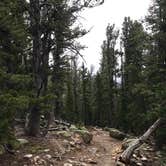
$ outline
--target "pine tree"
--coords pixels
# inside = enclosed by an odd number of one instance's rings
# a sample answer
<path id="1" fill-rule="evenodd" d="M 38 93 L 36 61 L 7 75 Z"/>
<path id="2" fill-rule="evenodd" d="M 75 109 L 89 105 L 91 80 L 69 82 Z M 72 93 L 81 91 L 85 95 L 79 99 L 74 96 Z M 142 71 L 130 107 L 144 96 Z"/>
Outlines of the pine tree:
<path id="1" fill-rule="evenodd" d="M 97 74 L 95 76 L 93 86 L 94 87 L 93 90 L 93 104 L 92 102 L 93 108 L 93 124 L 100 126 L 104 126 L 105 124 L 104 119 L 105 119 L 103 115 L 105 114 L 103 114 L 104 112 L 104 108 L 103 93 L 103 87 L 101 75 L 98 71 Z"/>
<path id="2" fill-rule="evenodd" d="M 133 132 L 138 131 L 138 129 L 141 129 L 141 125 L 145 126 L 146 122 L 139 123 L 140 125 L 136 130 L 136 125 L 140 119 L 145 119 L 146 113 L 146 109 L 145 105 L 144 96 L 140 94 L 140 93 L 137 88 L 141 86 L 143 77 L 142 75 L 143 71 L 144 60 L 144 54 L 146 51 L 146 44 L 145 46 L 147 36 L 143 28 L 142 24 L 137 21 L 133 21 L 128 17 L 129 18 L 126 17 L 123 24 L 123 34 L 122 39 L 124 46 L 124 77 L 123 75 L 124 81 L 124 88 L 123 92 L 122 97 L 123 104 L 121 109 L 124 109 L 126 118 L 126 124 L 123 125 L 130 125 L 125 127 Z"/>
<path id="3" fill-rule="evenodd" d="M 165 41 L 166 31 L 166 2 L 163 0 L 157 1 L 159 0 L 155 0 L 150 8 L 150 12 L 148 17 L 147 18 L 148 24 L 150 25 L 150 29 L 152 33 L 151 38 L 151 45 L 148 58 L 147 57 L 146 65 L 147 70 L 146 74 L 148 87 L 153 97 L 149 98 L 149 102 L 153 103 L 153 104 L 149 106 L 149 118 L 152 119 L 156 118 L 159 116 L 164 118 L 165 120 L 166 115 L 165 106 L 166 90 L 165 86 L 166 82 L 166 76 L 165 78 L 166 72 L 166 44 L 165 46 L 166 40 Z M 165 130 L 163 129 L 159 130 L 157 137 L 158 139 L 158 144 L 161 145 L 165 143 L 166 137 Z"/>
<path id="4" fill-rule="evenodd" d="M 91 100 L 91 81 L 90 83 L 91 76 L 84 64 L 83 62 L 81 69 L 81 117 L 82 121 L 85 125 L 89 125 L 91 123 L 92 119 L 92 115 Z"/>
<path id="5" fill-rule="evenodd" d="M 103 113 L 105 118 L 104 119 L 107 125 L 113 125 L 114 116 L 115 112 L 114 98 L 115 92 L 115 84 L 116 66 L 116 51 L 115 47 L 119 32 L 115 30 L 114 29 L 115 26 L 113 24 L 112 26 L 108 25 L 106 32 L 106 41 L 103 42 L 102 51 L 101 73 L 102 82 L 103 86 L 103 100 L 105 104 L 104 105 L 105 108 Z"/>
<path id="6" fill-rule="evenodd" d="M 30 82 L 29 76 L 25 75 L 21 75 L 24 73 L 23 69 L 22 58 L 24 55 L 24 50 L 26 47 L 27 41 L 25 40 L 27 35 L 25 22 L 24 21 L 24 15 L 26 3 L 23 1 L 21 9 L 20 5 L 21 1 L 11 0 L 13 1 L 1 1 L 0 4 L 0 102 L 1 106 L 0 121 L 0 143 L 8 143 L 13 137 L 12 129 L 13 125 L 13 121 L 15 117 L 16 112 L 27 108 L 28 102 L 28 94 L 26 97 L 25 93 L 29 94 L 25 91 L 30 89 Z"/>

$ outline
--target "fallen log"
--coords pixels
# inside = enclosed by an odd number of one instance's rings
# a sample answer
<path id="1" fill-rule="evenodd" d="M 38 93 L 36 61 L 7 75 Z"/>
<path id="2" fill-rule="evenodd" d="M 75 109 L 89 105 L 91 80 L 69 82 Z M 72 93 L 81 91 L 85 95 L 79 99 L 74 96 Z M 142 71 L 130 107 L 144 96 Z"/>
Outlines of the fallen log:
<path id="1" fill-rule="evenodd" d="M 123 163 L 128 164 L 130 163 L 130 159 L 135 149 L 136 149 L 142 145 L 149 137 L 160 125 L 162 120 L 160 119 L 158 119 L 143 135 L 134 141 L 133 142 L 121 155 L 119 158 L 119 161 Z"/>

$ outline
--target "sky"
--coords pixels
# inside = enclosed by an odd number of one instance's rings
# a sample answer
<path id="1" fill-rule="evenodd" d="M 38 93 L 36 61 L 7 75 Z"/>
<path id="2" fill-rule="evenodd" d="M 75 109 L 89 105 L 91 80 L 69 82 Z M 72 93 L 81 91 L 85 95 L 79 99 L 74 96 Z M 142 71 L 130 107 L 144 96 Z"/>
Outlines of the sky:
<path id="1" fill-rule="evenodd" d="M 135 19 L 139 20 L 145 16 L 148 12 L 148 9 L 151 3 L 151 0 L 105 0 L 104 4 L 100 6 L 91 9 L 87 9 L 81 13 L 81 22 L 86 29 L 88 29 L 92 28 L 90 32 L 87 35 L 80 39 L 81 44 L 85 45 L 89 48 L 86 48 L 82 53 L 84 56 L 84 60 L 85 58 L 88 68 L 92 64 L 93 64 L 95 68 L 95 72 L 99 67 L 99 63 L 101 58 L 101 46 L 105 37 L 105 33 L 108 23 L 117 25 L 115 26 L 120 29 L 122 25 L 125 16 L 129 16 L 133 19 Z"/>

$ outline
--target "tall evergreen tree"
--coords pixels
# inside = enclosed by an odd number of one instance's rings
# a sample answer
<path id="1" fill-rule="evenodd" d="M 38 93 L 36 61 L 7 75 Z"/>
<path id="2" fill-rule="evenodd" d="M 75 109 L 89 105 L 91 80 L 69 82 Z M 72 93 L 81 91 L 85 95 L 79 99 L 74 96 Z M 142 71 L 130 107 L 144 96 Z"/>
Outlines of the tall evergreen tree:
<path id="1" fill-rule="evenodd" d="M 122 39 L 124 46 L 124 90 L 122 96 L 123 94 L 123 102 L 122 111 L 125 111 L 126 118 L 127 122 L 131 121 L 130 128 L 128 125 L 127 129 L 131 128 L 131 129 L 133 133 L 135 129 L 135 125 L 133 122 L 133 127 L 132 125 L 132 121 L 136 123 L 146 114 L 146 110 L 145 105 L 144 96 L 143 96 L 137 92 L 135 92 L 137 88 L 137 84 L 138 86 L 142 81 L 143 77 L 142 76 L 144 61 L 143 61 L 146 48 L 144 43 L 146 43 L 146 38 L 147 36 L 143 28 L 142 24 L 137 21 L 133 21 L 128 17 L 129 18 L 126 17 L 123 24 L 123 34 Z"/>
<path id="2" fill-rule="evenodd" d="M 105 113 L 103 113 L 105 116 L 105 120 L 108 126 L 109 125 L 113 125 L 114 116 L 115 112 L 114 98 L 115 90 L 115 84 L 116 66 L 116 60 L 117 62 L 116 55 L 116 49 L 115 47 L 119 32 L 115 30 L 114 31 L 115 25 L 110 26 L 110 25 L 107 26 L 106 35 L 106 41 L 104 41 L 102 48 L 102 54 L 101 71 L 101 75 L 103 87 L 103 99 L 105 107 Z"/>
<path id="3" fill-rule="evenodd" d="M 154 0 L 152 5 L 150 8 L 150 12 L 148 17 L 147 18 L 148 24 L 150 25 L 151 37 L 151 46 L 150 50 L 149 55 L 146 62 L 147 70 L 146 75 L 147 79 L 148 87 L 151 91 L 150 91 L 153 96 L 153 97 L 149 98 L 149 102 L 153 103 L 149 108 L 149 112 L 151 119 L 156 118 L 156 116 L 159 116 L 165 118 L 166 116 L 165 100 L 166 96 L 166 90 L 165 86 L 166 82 L 166 46 L 166 42 L 165 38 L 166 34 L 166 2 L 163 0 Z M 158 135 L 158 142 L 161 146 L 162 143 L 166 143 L 165 141 L 166 139 L 165 129 L 161 130 L 159 130 Z"/>
<path id="4" fill-rule="evenodd" d="M 0 102 L 1 106 L 0 121 L 0 143 L 7 143 L 11 139 L 12 133 L 11 134 L 13 121 L 17 110 L 21 110 L 26 108 L 28 102 L 27 96 L 25 96 L 26 91 L 24 90 L 29 88 L 29 77 L 26 75 L 21 75 L 25 72 L 23 70 L 22 57 L 24 56 L 24 52 L 27 43 L 26 40 L 27 35 L 25 22 L 24 21 L 24 15 L 26 3 L 23 0 L 22 7 L 20 7 L 21 1 L 11 0 L 13 1 L 1 1 L 0 4 Z"/>

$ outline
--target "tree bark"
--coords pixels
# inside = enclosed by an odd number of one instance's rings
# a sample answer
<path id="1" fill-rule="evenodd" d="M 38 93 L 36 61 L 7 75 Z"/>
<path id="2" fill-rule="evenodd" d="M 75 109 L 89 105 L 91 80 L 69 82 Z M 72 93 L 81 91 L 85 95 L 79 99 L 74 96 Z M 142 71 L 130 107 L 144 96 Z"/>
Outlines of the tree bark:
<path id="1" fill-rule="evenodd" d="M 131 146 L 130 146 L 123 152 L 119 158 L 119 162 L 120 161 L 127 164 L 130 163 L 130 159 L 132 154 L 133 154 L 134 150 L 136 149 L 144 143 L 154 131 L 158 128 L 161 123 L 161 119 L 158 119 L 143 135 L 139 138 L 134 141 Z"/>
<path id="2" fill-rule="evenodd" d="M 33 105 L 30 110 L 30 113 L 27 115 L 25 127 L 26 134 L 29 136 L 36 136 L 40 134 L 40 112 L 39 108 L 35 105 Z"/>
<path id="3" fill-rule="evenodd" d="M 39 0 L 30 0 L 30 11 L 29 9 L 30 14 L 31 32 L 33 43 L 32 57 L 33 61 L 33 80 L 34 82 L 36 95 L 35 98 L 36 99 L 40 97 L 43 86 L 43 83 L 41 75 L 41 39 L 40 20 L 40 4 Z M 30 107 L 29 114 L 27 117 L 25 128 L 26 134 L 30 136 L 37 136 L 40 132 L 40 111 L 38 106 L 36 103 L 31 105 Z"/>

